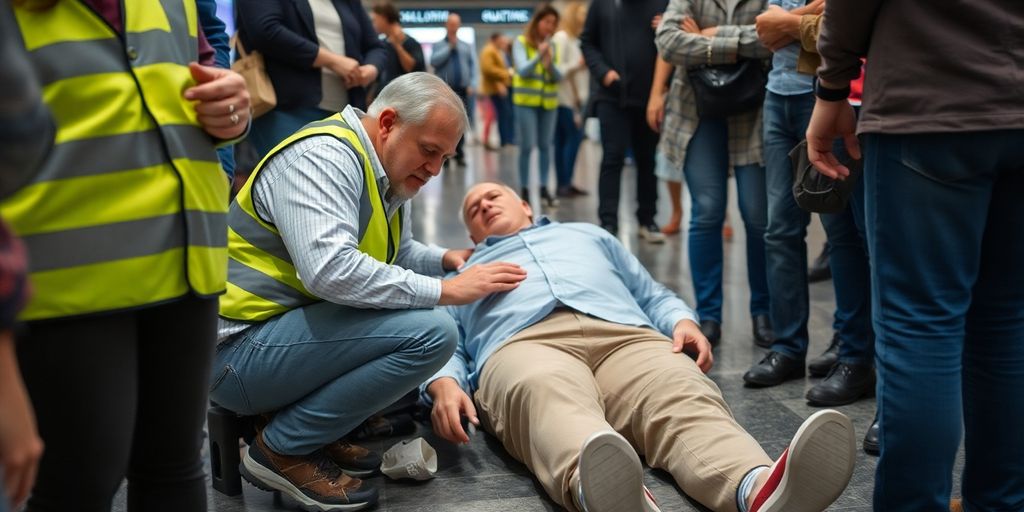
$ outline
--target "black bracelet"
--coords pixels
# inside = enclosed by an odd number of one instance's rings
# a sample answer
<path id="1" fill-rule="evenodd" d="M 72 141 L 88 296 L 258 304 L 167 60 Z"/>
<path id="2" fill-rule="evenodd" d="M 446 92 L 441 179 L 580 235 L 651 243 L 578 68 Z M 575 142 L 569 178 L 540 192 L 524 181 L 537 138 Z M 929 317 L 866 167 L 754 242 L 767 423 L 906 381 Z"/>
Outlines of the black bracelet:
<path id="1" fill-rule="evenodd" d="M 816 78 L 814 82 L 814 91 L 816 97 L 824 101 L 834 102 L 847 100 L 851 92 L 849 84 L 840 89 L 833 89 L 822 86 L 819 80 Z"/>

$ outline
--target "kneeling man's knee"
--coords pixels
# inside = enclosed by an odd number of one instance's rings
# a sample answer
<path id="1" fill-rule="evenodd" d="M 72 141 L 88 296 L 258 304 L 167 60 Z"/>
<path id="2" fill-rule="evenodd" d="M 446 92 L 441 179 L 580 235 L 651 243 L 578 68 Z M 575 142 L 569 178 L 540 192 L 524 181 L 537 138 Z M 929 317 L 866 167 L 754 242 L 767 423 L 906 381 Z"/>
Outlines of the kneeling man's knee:
<path id="1" fill-rule="evenodd" d="M 459 337 L 457 325 L 450 315 L 441 310 L 425 310 L 419 315 L 417 328 L 421 330 L 421 335 L 418 337 L 421 341 L 424 356 L 431 359 L 435 358 L 445 363 L 450 359 L 456 348 Z"/>

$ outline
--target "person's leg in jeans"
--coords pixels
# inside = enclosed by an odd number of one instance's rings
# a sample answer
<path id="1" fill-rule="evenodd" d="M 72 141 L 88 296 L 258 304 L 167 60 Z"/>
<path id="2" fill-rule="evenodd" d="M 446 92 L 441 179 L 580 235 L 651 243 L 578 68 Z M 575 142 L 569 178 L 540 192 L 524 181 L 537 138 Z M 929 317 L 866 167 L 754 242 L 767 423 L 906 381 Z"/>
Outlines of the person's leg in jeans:
<path id="1" fill-rule="evenodd" d="M 871 365 L 874 357 L 874 338 L 871 323 L 870 267 L 866 245 L 858 228 L 852 203 L 859 200 L 854 197 L 863 195 L 861 181 L 854 190 L 851 202 L 844 211 L 834 214 L 822 214 L 821 219 L 829 241 L 829 257 L 833 275 L 833 283 L 836 300 L 836 316 L 840 318 L 838 334 L 842 342 L 839 349 L 839 362 L 850 365 Z"/>
<path id="2" fill-rule="evenodd" d="M 691 195 L 691 218 L 687 241 L 691 272 L 696 298 L 696 308 L 701 321 L 712 320 L 720 323 L 722 318 L 721 310 L 723 301 L 722 284 L 723 262 L 723 243 L 721 234 L 727 203 L 727 189 L 729 158 L 727 143 L 727 124 L 721 120 L 701 120 L 687 147 L 683 174 Z"/>
<path id="3" fill-rule="evenodd" d="M 552 144 L 554 139 L 554 134 L 557 115 L 557 110 L 551 109 L 538 108 L 536 113 L 538 125 L 537 137 L 539 176 L 541 189 L 547 196 L 551 163 Z"/>
<path id="4" fill-rule="evenodd" d="M 569 143 L 570 135 L 570 125 L 574 126 L 571 109 L 563 106 L 558 106 L 556 113 L 556 122 L 554 138 L 555 167 L 556 173 L 557 186 L 560 191 L 569 184 L 566 180 L 568 173 L 567 169 L 568 163 L 568 156 L 567 147 Z"/>
<path id="5" fill-rule="evenodd" d="M 1001 152 L 1004 156 L 993 189 L 988 212 L 988 219 L 982 241 L 979 275 L 972 292 L 972 303 L 967 315 L 963 377 L 966 464 L 963 477 L 963 494 L 966 511 L 1024 510 L 1024 443 L 1020 442 L 1024 424 L 1024 361 L 1024 273 L 1019 266 L 1024 259 L 1024 204 L 1020 193 L 1024 188 L 1024 130 L 1018 130 L 1015 137 L 1002 139 L 1014 145 Z"/>
<path id="6" fill-rule="evenodd" d="M 218 347 L 210 396 L 220 405 L 243 414 L 276 413 L 263 432 L 263 438 L 270 450 L 283 455 L 306 455 L 342 437 L 366 419 L 419 385 L 447 362 L 454 350 L 458 336 L 454 321 L 443 311 L 429 309 L 397 310 L 356 309 L 324 302 L 290 311 L 240 333 Z"/>
<path id="7" fill-rule="evenodd" d="M 1024 424 L 1024 338 L 1024 279 L 1018 264 L 1024 256 L 1023 209 L 1019 197 L 1024 149 L 1022 131 L 903 135 L 869 134 L 865 144 L 865 178 L 868 245 L 872 260 L 873 319 L 876 337 L 881 455 L 877 464 L 874 509 L 890 511 L 945 511 L 952 489 L 952 470 L 962 431 L 961 418 L 967 431 L 965 441 L 964 510 L 1015 510 L 1024 506 L 1024 448 L 1019 441 Z"/>
<path id="8" fill-rule="evenodd" d="M 803 139 L 814 102 L 813 95 L 783 96 L 767 92 L 764 109 L 764 150 L 768 212 L 768 221 L 765 239 L 767 276 L 770 299 L 771 319 L 776 339 L 771 350 L 801 361 L 805 359 L 808 343 L 807 323 L 809 314 L 807 271 L 806 229 L 811 215 L 797 205 L 792 195 L 793 171 L 788 153 Z"/>
<path id="9" fill-rule="evenodd" d="M 767 204 L 765 168 L 759 165 L 736 166 L 734 172 L 736 181 L 739 209 L 745 228 L 748 284 L 751 293 L 749 308 L 752 317 L 769 314 L 769 296 L 765 257 L 765 234 L 767 223 Z"/>
<path id="10" fill-rule="evenodd" d="M 636 165 L 636 172 L 637 220 L 641 226 L 649 226 L 655 223 L 658 194 L 657 187 L 657 178 L 654 173 L 655 167 L 655 157 L 659 135 L 651 129 L 646 121 L 646 112 L 644 108 L 636 107 L 629 107 L 627 112 L 629 123 L 629 128 Z"/>
<path id="11" fill-rule="evenodd" d="M 538 108 L 515 105 L 515 115 L 516 131 L 519 144 L 518 169 L 519 183 L 520 190 L 530 190 L 530 162 L 533 150 L 538 144 L 539 119 Z M 529 196 L 522 199 L 529 201 Z"/>
<path id="12" fill-rule="evenodd" d="M 602 159 L 600 166 L 598 218 L 602 226 L 618 229 L 618 210 L 621 186 L 621 177 L 626 151 L 630 141 L 629 134 L 622 128 L 628 125 L 628 118 L 625 112 L 612 102 L 597 102 L 596 109 L 601 131 Z"/>
<path id="13" fill-rule="evenodd" d="M 153 512 L 206 511 L 206 478 L 201 457 L 202 431 L 208 403 L 209 371 L 216 340 L 217 318 L 217 299 L 190 299 L 138 312 L 139 338 L 138 357 L 139 365 L 138 402 L 132 446 L 132 453 L 127 475 L 128 480 L 127 503 L 129 511 Z"/>
<path id="14" fill-rule="evenodd" d="M 117 313 L 69 320 L 65 319 L 28 323 L 28 335 L 19 338 L 17 345 L 19 365 L 36 414 L 37 425 L 45 447 L 27 510 L 33 512 L 65 511 L 107 512 L 128 468 L 138 397 L 137 321 L 134 313 Z M 181 373 L 193 370 L 178 368 Z"/>

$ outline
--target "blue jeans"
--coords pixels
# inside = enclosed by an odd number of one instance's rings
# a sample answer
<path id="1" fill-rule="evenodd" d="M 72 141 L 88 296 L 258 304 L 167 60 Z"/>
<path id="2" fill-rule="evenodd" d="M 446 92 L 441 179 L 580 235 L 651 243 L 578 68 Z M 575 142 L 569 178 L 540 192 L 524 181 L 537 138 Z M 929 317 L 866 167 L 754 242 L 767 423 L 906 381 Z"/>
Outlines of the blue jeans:
<path id="1" fill-rule="evenodd" d="M 335 113 L 314 107 L 308 107 L 288 110 L 273 109 L 262 116 L 254 120 L 247 139 L 256 151 L 260 160 L 280 142 L 307 124 L 330 116 Z"/>
<path id="2" fill-rule="evenodd" d="M 554 138 L 555 156 L 555 162 L 557 185 L 560 188 L 571 186 L 576 161 L 583 134 L 582 127 L 576 125 L 573 109 L 559 105 L 557 112 L 557 120 Z"/>
<path id="3" fill-rule="evenodd" d="M 955 455 L 963 433 L 966 456 L 962 485 L 965 511 L 1024 510 L 1024 267 L 1024 130 L 898 135 L 869 134 L 866 140 L 865 177 L 867 232 L 873 263 L 871 271 L 876 339 L 881 452 L 876 471 L 874 509 L 890 512 L 947 510 Z"/>
<path id="4" fill-rule="evenodd" d="M 688 250 L 697 303 L 697 311 L 701 319 L 721 322 L 722 301 L 723 250 L 722 231 L 726 212 L 729 171 L 728 126 L 726 120 L 701 120 L 688 146 L 683 173 L 692 198 L 692 211 L 688 239 Z M 750 311 L 753 316 L 767 314 L 769 310 L 769 295 L 766 275 L 764 235 L 767 221 L 767 213 L 764 168 L 758 165 L 735 166 L 739 206 L 746 233 L 747 275 L 751 293 Z"/>
<path id="5" fill-rule="evenodd" d="M 767 175 L 768 224 L 765 240 L 769 292 L 771 297 L 771 317 L 776 340 L 771 349 L 802 361 L 806 356 L 809 340 L 807 324 L 809 315 L 806 230 L 811 214 L 797 206 L 792 194 L 793 170 L 788 154 L 804 137 L 815 101 L 813 94 L 784 96 L 767 92 L 764 109 L 764 153 Z M 829 252 L 833 275 L 843 276 L 835 281 L 837 315 L 841 320 L 840 338 L 847 346 L 843 360 L 849 363 L 869 363 L 871 359 L 869 327 L 870 309 L 867 305 L 871 293 L 865 271 L 868 267 L 867 254 L 855 223 L 855 215 L 848 209 L 845 213 L 820 216 L 829 242 L 836 247 Z"/>
<path id="6" fill-rule="evenodd" d="M 448 314 L 440 310 L 375 310 L 351 308 L 327 302 L 321 302 L 287 312 L 237 334 L 217 347 L 210 395 L 212 400 L 229 409 L 246 415 L 277 412 L 264 431 L 264 440 L 274 452 L 289 455 L 305 455 L 344 436 L 371 415 L 389 405 L 430 377 L 446 363 L 454 352 L 458 338 L 457 326 Z"/>
<path id="7" fill-rule="evenodd" d="M 504 96 L 495 94 L 490 96 L 491 101 L 495 109 L 500 141 L 501 145 L 514 144 L 515 141 L 511 97 L 511 93 Z"/>
<path id="8" fill-rule="evenodd" d="M 514 109 L 517 138 L 519 145 L 519 155 L 518 159 L 520 188 L 529 188 L 529 173 L 532 150 L 536 147 L 538 151 L 540 187 L 547 187 L 550 165 L 551 150 L 554 138 L 554 130 L 556 119 L 556 110 L 550 110 L 538 107 L 527 107 L 516 105 Z"/>

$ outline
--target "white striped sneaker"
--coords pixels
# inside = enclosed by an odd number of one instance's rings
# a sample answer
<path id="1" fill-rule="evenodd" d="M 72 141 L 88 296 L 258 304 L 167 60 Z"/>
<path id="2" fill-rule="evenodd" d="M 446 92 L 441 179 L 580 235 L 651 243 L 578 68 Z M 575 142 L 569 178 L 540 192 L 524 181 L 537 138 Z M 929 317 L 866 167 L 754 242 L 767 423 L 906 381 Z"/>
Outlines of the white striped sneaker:
<path id="1" fill-rule="evenodd" d="M 602 431 L 592 435 L 584 442 L 580 452 L 578 468 L 579 483 L 576 498 L 583 512 L 661 512 L 649 489 L 643 485 L 643 468 L 633 447 L 620 435 L 613 431 Z"/>
<path id="2" fill-rule="evenodd" d="M 848 484 L 853 472 L 856 456 L 856 444 L 853 426 L 848 417 L 838 411 L 827 409 L 811 415 L 799 428 L 788 447 L 770 469 L 768 479 L 756 496 L 749 512 L 822 512 L 840 496 Z"/>

